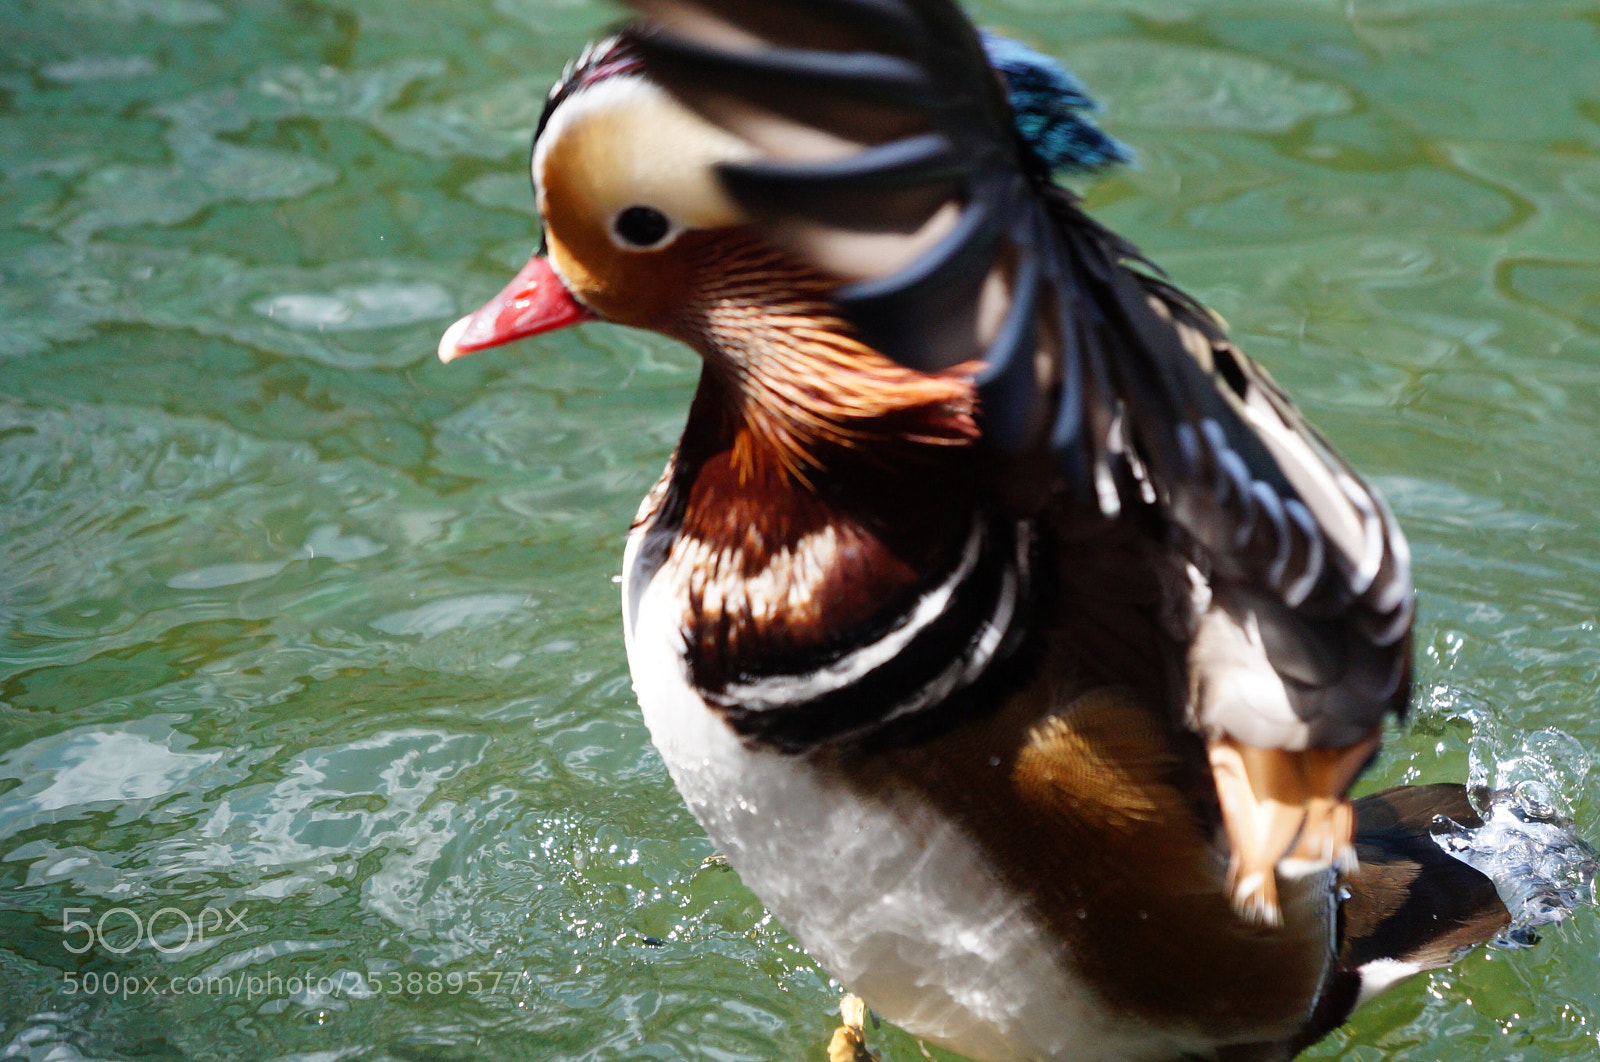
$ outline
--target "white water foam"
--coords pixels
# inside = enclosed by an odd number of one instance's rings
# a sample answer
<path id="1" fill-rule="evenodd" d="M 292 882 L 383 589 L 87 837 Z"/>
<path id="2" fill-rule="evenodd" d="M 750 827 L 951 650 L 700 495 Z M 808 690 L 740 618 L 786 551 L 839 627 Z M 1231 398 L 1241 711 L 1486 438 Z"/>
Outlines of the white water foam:
<path id="1" fill-rule="evenodd" d="M 1434 838 L 1446 852 L 1491 878 L 1513 921 L 1495 943 L 1507 947 L 1526 947 L 1538 942 L 1538 928 L 1563 921 L 1581 906 L 1599 906 L 1600 855 L 1573 831 L 1573 810 L 1581 803 L 1593 758 L 1578 741 L 1561 731 L 1548 728 L 1524 737 L 1515 749 L 1501 754 L 1491 720 L 1475 718 L 1469 789 L 1484 824 L 1474 829 L 1444 818 L 1435 825 Z"/>

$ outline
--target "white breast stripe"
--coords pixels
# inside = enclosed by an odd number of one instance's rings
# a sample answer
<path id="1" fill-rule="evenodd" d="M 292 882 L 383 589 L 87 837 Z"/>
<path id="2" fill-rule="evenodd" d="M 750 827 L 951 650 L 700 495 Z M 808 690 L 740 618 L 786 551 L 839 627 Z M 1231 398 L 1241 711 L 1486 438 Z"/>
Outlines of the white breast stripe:
<path id="1" fill-rule="evenodd" d="M 756 710 L 783 707 L 805 702 L 847 687 L 894 658 L 908 646 L 920 632 L 944 613 L 954 595 L 972 572 L 982 551 L 986 530 L 981 520 L 976 518 L 957 566 L 944 581 L 921 597 L 902 623 L 878 640 L 853 651 L 833 663 L 804 675 L 778 675 L 746 683 L 729 684 L 719 698 Z"/>
<path id="2" fill-rule="evenodd" d="M 1002 644 L 1014 618 L 1019 594 L 1019 579 L 1017 573 L 1008 567 L 1002 574 L 1002 585 L 995 611 L 985 623 L 970 652 L 956 660 L 916 694 L 897 705 L 882 721 L 886 723 L 936 705 L 958 688 L 972 681 L 989 666 Z"/>

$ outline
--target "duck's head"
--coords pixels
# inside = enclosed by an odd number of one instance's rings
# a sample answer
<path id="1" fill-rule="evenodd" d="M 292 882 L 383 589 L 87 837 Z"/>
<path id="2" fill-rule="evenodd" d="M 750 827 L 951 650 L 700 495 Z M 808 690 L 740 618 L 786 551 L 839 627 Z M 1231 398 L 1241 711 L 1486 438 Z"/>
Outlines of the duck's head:
<path id="1" fill-rule="evenodd" d="M 447 362 L 463 355 L 597 318 L 667 332 L 691 295 L 687 257 L 713 233 L 724 233 L 742 220 L 715 183 L 712 166 L 741 152 L 740 142 L 684 109 L 646 76 L 624 38 L 614 38 L 589 48 L 552 90 L 534 140 L 531 169 L 545 245 L 497 296 L 450 328 L 440 342 L 439 356 Z"/>
<path id="2" fill-rule="evenodd" d="M 685 307 L 694 303 L 716 249 L 737 244 L 744 219 L 716 181 L 715 166 L 751 156 L 749 146 L 689 111 L 645 75 L 625 36 L 591 46 L 552 91 L 534 141 L 531 166 L 538 210 L 544 225 L 544 247 L 499 295 L 449 329 L 438 348 L 444 360 L 595 318 L 672 334 L 682 332 Z"/>
<path id="3" fill-rule="evenodd" d="M 861 426 L 888 417 L 897 424 L 914 410 L 917 438 L 965 443 L 974 436 L 969 381 L 959 376 L 935 377 L 903 368 L 861 342 L 838 316 L 827 295 L 840 281 L 767 241 L 722 188 L 718 166 L 753 158 L 757 148 L 694 113 L 649 77 L 625 33 L 589 48 L 553 89 L 534 140 L 531 168 L 544 246 L 500 293 L 446 331 L 438 351 L 443 361 L 595 319 L 656 331 L 686 343 L 702 355 L 733 418 L 776 447 L 783 467 L 818 466 L 820 450 L 877 434 Z"/>

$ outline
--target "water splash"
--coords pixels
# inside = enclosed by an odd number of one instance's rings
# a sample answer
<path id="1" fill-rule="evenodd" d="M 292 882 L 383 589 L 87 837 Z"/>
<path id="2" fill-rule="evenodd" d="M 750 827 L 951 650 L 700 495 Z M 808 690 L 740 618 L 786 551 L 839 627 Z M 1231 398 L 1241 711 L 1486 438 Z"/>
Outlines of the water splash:
<path id="1" fill-rule="evenodd" d="M 1572 820 L 1585 802 L 1594 758 L 1576 738 L 1556 728 L 1547 728 L 1525 735 L 1512 748 L 1511 739 L 1503 737 L 1494 713 L 1474 706 L 1463 714 L 1472 727 L 1468 784 L 1475 808 L 1486 817 L 1493 805 L 1511 800 L 1537 818 L 1547 821 Z"/>
<path id="2" fill-rule="evenodd" d="M 1560 923 L 1581 906 L 1599 906 L 1600 855 L 1573 831 L 1573 811 L 1582 800 L 1593 758 L 1574 737 L 1552 727 L 1528 735 L 1512 750 L 1503 753 L 1491 715 L 1472 711 L 1474 732 L 1469 768 L 1469 793 L 1482 818 L 1482 826 L 1470 827 L 1446 819 L 1437 823 L 1434 838 L 1447 853 L 1489 876 L 1511 915 L 1511 923 L 1494 943 L 1508 948 L 1535 945 L 1540 927 Z"/>

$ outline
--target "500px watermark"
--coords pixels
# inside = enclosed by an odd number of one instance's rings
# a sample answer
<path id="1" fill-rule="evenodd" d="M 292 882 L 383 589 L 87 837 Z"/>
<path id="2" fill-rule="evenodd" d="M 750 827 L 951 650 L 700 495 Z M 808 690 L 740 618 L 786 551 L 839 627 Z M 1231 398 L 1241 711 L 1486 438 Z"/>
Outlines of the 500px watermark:
<path id="1" fill-rule="evenodd" d="M 62 913 L 63 946 L 70 953 L 81 956 L 97 946 L 115 954 L 127 954 L 145 942 L 163 954 L 176 955 L 193 944 L 204 944 L 209 932 L 213 938 L 236 930 L 247 931 L 250 927 L 243 921 L 248 909 L 205 907 L 194 917 L 177 907 L 163 907 L 143 917 L 131 908 L 119 906 L 101 912 L 96 919 L 93 908 L 65 908 Z"/>
<path id="2" fill-rule="evenodd" d="M 96 995 L 119 996 L 125 999 L 139 996 L 188 995 L 228 996 L 253 1000 L 259 996 L 285 995 L 285 986 L 281 977 L 262 977 L 239 975 L 173 977 L 148 976 L 93 971 L 82 973 L 68 971 L 63 974 L 63 990 L 66 995 Z M 307 980 L 295 976 L 289 994 L 298 994 L 307 990 Z M 310 986 L 315 987 L 316 978 L 311 978 Z"/>
<path id="3" fill-rule="evenodd" d="M 497 993 L 505 982 L 508 986 L 527 976 L 502 971 L 470 972 L 415 971 L 362 972 L 344 971 L 330 976 L 265 974 L 259 975 L 231 974 L 160 977 L 108 972 L 64 973 L 63 990 L 66 995 L 102 995 L 123 997 L 196 995 L 221 996 L 250 1000 L 261 998 L 295 997 L 305 994 L 367 998 L 383 995 L 480 995 Z"/>
<path id="4" fill-rule="evenodd" d="M 437 970 L 340 971 L 329 976 L 231 973 L 188 976 L 156 976 L 87 970 L 63 973 L 63 990 L 66 995 L 103 995 L 119 997 L 201 995 L 246 999 L 341 995 L 354 999 L 388 995 L 475 995 L 495 993 L 529 976 L 505 971 L 446 972 Z M 87 907 L 65 908 L 62 913 L 63 947 L 72 955 L 84 955 L 97 947 L 120 957 L 144 945 L 172 957 L 189 947 L 249 930 L 246 908 L 208 906 L 193 914 L 176 907 L 163 907 L 145 915 L 124 905 L 100 911 Z"/>

